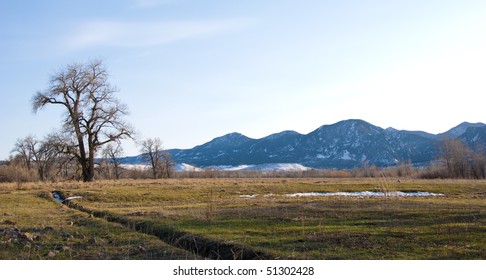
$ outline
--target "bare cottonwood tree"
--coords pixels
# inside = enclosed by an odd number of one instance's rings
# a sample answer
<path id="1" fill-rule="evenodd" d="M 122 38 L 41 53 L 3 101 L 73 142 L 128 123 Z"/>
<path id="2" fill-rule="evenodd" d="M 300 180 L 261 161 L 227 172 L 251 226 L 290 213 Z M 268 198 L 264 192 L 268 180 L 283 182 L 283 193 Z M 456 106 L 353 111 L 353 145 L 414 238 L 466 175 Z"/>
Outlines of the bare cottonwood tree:
<path id="1" fill-rule="evenodd" d="M 155 179 L 160 178 L 160 176 L 167 177 L 171 177 L 173 165 L 170 159 L 170 155 L 164 149 L 162 145 L 162 141 L 158 138 L 148 138 L 140 143 L 142 155 L 143 159 L 148 161 L 150 164 L 152 172 L 152 177 Z"/>
<path id="2" fill-rule="evenodd" d="M 62 121 L 63 133 L 69 135 L 73 142 L 65 144 L 64 151 L 75 156 L 81 168 L 83 181 L 92 181 L 94 177 L 96 152 L 104 145 L 131 136 L 133 132 L 131 128 L 122 118 L 128 114 L 127 107 L 118 100 L 115 96 L 117 89 L 108 82 L 108 73 L 101 60 L 95 60 L 86 64 L 74 64 L 68 65 L 50 78 L 49 85 L 46 90 L 37 92 L 33 99 L 33 108 L 35 112 L 49 104 L 58 105 L 65 109 L 65 115 Z"/>

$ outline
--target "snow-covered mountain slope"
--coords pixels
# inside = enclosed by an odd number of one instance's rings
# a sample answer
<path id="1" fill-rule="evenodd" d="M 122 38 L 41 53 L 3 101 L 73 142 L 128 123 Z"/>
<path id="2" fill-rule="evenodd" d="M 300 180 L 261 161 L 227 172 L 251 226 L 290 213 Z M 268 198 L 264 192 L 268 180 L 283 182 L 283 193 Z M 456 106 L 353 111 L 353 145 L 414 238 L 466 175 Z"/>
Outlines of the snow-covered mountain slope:
<path id="1" fill-rule="evenodd" d="M 305 171 L 310 169 L 310 168 L 297 163 L 270 163 L 268 164 L 247 165 L 229 166 L 212 166 L 208 168 L 211 169 L 227 171 L 280 171 L 284 172 L 293 171 Z"/>

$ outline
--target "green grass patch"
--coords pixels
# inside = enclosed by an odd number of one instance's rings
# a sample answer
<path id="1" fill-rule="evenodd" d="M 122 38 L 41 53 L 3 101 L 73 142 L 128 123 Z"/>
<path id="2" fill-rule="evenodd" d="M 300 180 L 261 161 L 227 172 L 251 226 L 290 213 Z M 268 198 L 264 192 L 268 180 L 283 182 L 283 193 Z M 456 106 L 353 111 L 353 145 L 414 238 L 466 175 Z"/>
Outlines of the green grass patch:
<path id="1" fill-rule="evenodd" d="M 193 259 L 197 257 L 185 251 L 177 249 L 164 243 L 155 237 L 130 230 L 118 224 L 108 222 L 71 209 L 66 206 L 56 202 L 50 196 L 49 188 L 43 191 L 37 189 L 29 190 L 4 190 L 0 192 L 0 259 L 117 259 Z"/>

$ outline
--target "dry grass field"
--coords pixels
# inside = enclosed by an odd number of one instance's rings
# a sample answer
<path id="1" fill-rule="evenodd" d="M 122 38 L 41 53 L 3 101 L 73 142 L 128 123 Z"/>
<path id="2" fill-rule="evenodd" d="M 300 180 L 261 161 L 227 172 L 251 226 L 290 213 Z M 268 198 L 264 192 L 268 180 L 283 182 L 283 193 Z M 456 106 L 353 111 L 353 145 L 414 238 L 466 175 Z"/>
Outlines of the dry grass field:
<path id="1" fill-rule="evenodd" d="M 463 180 L 417 180 L 373 179 L 178 179 L 101 181 L 90 183 L 67 182 L 57 183 L 0 184 L 0 259 L 190 259 L 201 258 L 242 259 L 486 259 L 486 181 Z M 385 196 L 291 196 L 298 193 L 361 192 L 383 192 Z M 67 196 L 82 196 L 65 204 L 58 203 L 50 193 L 57 189 Z M 412 193 L 419 191 L 440 194 L 444 196 L 400 197 L 393 195 L 397 191 Z"/>

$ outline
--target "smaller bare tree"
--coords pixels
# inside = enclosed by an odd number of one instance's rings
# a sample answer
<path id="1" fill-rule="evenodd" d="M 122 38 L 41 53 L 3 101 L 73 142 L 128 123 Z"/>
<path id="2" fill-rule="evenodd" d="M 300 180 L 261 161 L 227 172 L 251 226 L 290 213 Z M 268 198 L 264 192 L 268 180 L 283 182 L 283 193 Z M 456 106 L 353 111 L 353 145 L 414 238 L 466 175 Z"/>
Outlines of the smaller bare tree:
<path id="1" fill-rule="evenodd" d="M 55 163 L 59 155 L 59 153 L 53 144 L 47 139 L 42 141 L 36 151 L 35 156 L 35 160 L 38 173 L 39 177 L 42 181 L 47 181 L 51 174 L 51 170 Z"/>
<path id="2" fill-rule="evenodd" d="M 162 176 L 166 178 L 171 178 L 173 174 L 174 166 L 173 162 L 172 162 L 170 153 L 169 153 L 166 151 L 162 151 Z"/>
<path id="3" fill-rule="evenodd" d="M 165 151 L 162 145 L 162 141 L 158 138 L 148 138 L 140 143 L 142 155 L 143 159 L 149 162 L 152 172 L 152 177 L 155 179 L 162 177 L 171 177 L 173 166 L 170 158 L 170 154 Z"/>
<path id="4" fill-rule="evenodd" d="M 18 154 L 17 155 L 18 159 L 20 159 L 22 164 L 29 170 L 33 169 L 32 168 L 32 160 L 34 156 L 33 154 L 35 151 L 35 147 L 38 145 L 39 141 L 32 135 L 26 136 L 28 137 L 17 139 L 17 140 L 14 146 L 14 149 L 10 152 Z"/>
<path id="5" fill-rule="evenodd" d="M 121 163 L 121 157 L 123 154 L 123 149 L 120 142 L 117 142 L 116 145 L 108 144 L 103 150 L 103 159 L 106 163 L 108 168 L 109 177 L 113 177 L 111 175 L 112 173 L 117 181 L 120 177 L 122 172 Z"/>
<path id="6" fill-rule="evenodd" d="M 56 170 L 56 176 L 66 179 L 71 180 L 78 180 L 81 178 L 80 169 L 79 163 L 74 155 L 72 155 L 72 151 L 76 151 L 76 145 L 72 142 L 74 141 L 69 134 L 65 134 L 61 132 L 56 132 L 49 134 L 46 138 L 46 142 L 48 142 L 50 146 L 58 155 L 54 163 L 54 166 Z"/>

